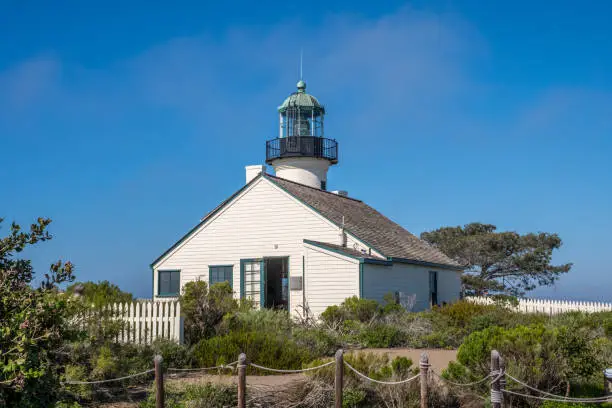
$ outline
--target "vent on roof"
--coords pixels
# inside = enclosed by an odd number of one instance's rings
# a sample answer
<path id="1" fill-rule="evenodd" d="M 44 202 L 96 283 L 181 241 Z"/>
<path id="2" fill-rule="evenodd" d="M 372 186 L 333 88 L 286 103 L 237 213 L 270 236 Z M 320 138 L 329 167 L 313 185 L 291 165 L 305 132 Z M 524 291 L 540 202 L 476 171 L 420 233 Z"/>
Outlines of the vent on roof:
<path id="1" fill-rule="evenodd" d="M 348 192 L 344 190 L 334 190 L 336 191 L 332 191 L 332 193 L 343 197 L 348 197 Z"/>

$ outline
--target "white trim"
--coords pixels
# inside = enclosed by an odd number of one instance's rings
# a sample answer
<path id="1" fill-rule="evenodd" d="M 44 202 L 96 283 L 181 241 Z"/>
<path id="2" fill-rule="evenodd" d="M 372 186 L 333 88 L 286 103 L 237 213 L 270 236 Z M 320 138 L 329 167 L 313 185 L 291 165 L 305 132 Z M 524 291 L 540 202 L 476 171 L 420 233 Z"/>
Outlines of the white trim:
<path id="1" fill-rule="evenodd" d="M 312 250 L 340 259 L 350 261 L 351 263 L 358 264 L 360 263 L 360 260 L 348 255 L 341 254 L 335 251 L 330 250 L 322 248 L 318 246 L 304 242 L 304 246 L 308 249 Z"/>

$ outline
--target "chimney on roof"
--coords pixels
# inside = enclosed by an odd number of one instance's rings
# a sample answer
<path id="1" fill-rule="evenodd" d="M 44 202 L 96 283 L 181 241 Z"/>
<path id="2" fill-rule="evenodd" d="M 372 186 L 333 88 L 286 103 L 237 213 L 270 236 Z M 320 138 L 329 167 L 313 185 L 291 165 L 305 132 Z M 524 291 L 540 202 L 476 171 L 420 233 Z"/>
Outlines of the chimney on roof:
<path id="1" fill-rule="evenodd" d="M 344 190 L 335 190 L 331 193 L 344 197 L 348 197 L 348 192 Z"/>
<path id="2" fill-rule="evenodd" d="M 344 216 L 342 216 L 342 223 L 339 232 L 339 237 L 340 245 L 345 248 L 347 247 L 347 235 L 345 231 L 345 225 Z"/>
<path id="3" fill-rule="evenodd" d="M 247 184 L 252 180 L 258 176 L 259 174 L 267 172 L 266 171 L 266 166 L 264 165 L 248 165 L 250 166 L 245 166 L 246 174 L 246 184 Z"/>

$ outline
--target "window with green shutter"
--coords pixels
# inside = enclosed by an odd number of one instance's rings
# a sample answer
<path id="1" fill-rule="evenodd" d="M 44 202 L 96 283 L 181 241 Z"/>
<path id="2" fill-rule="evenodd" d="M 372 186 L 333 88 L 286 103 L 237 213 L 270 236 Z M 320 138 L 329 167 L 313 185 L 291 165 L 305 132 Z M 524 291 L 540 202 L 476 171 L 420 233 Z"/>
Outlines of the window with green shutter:
<path id="1" fill-rule="evenodd" d="M 180 292 L 180 271 L 176 270 L 170 271 L 158 271 L 158 296 L 179 296 Z"/>
<path id="2" fill-rule="evenodd" d="M 233 265 L 217 265 L 213 266 L 209 266 L 209 284 L 212 285 L 216 283 L 227 281 L 230 285 L 230 287 L 233 287 Z"/>

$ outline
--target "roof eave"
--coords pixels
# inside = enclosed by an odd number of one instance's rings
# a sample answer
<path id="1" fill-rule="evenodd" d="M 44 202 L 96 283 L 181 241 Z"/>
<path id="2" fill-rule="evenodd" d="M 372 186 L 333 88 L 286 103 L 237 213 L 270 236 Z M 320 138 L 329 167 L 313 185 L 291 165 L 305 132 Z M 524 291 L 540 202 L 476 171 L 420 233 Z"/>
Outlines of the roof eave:
<path id="1" fill-rule="evenodd" d="M 357 260 L 361 263 L 376 264 L 386 265 L 389 266 L 393 263 L 387 260 L 360 256 L 347 252 L 338 249 L 330 246 L 325 245 L 325 243 L 304 239 L 303 242 L 309 245 L 323 249 L 332 252 Z"/>
<path id="2" fill-rule="evenodd" d="M 449 269 L 457 271 L 462 271 L 465 269 L 458 265 L 454 265 L 424 261 L 398 257 L 388 257 L 389 261 L 393 262 L 418 265 L 425 266 L 441 268 L 445 269 Z"/>

